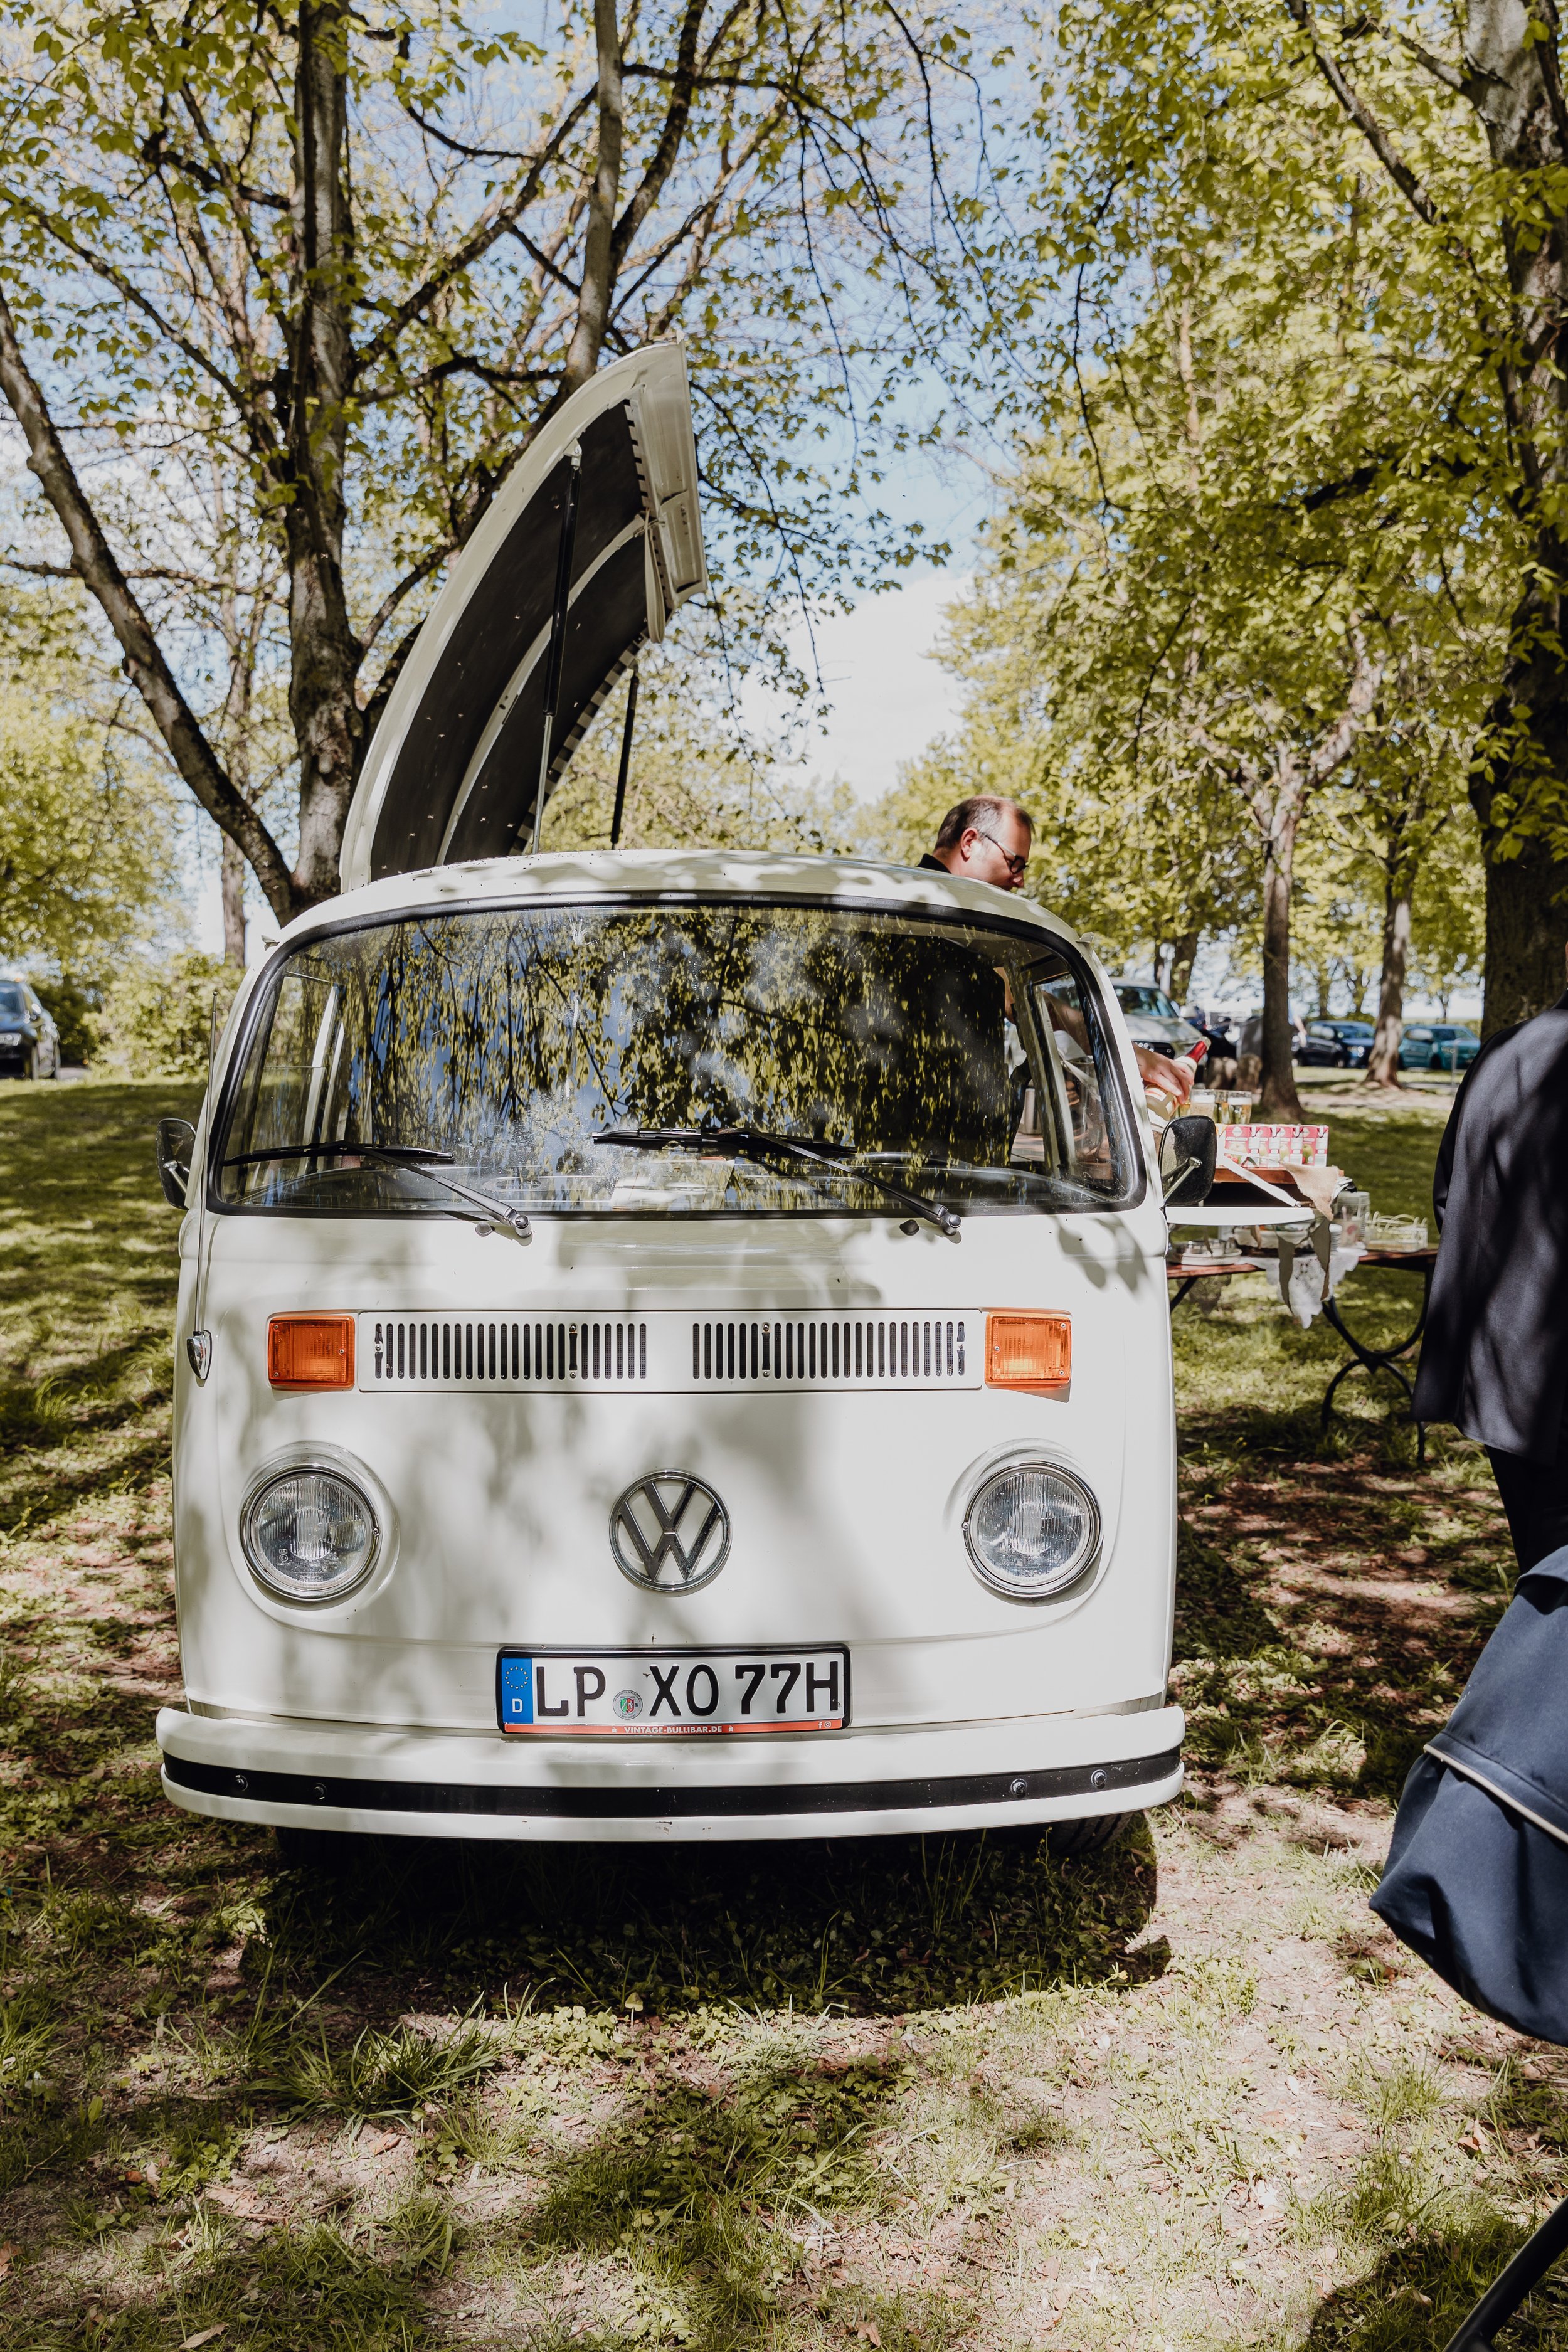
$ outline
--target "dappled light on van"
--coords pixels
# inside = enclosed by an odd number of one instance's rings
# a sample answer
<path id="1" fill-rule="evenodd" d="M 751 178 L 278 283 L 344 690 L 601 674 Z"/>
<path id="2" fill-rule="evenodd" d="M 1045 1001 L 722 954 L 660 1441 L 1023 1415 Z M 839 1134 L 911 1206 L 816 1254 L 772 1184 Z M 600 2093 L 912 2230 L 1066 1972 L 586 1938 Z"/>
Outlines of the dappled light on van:
<path id="1" fill-rule="evenodd" d="M 1115 1207 L 1131 1196 L 1136 1165 L 1131 1114 L 1089 989 L 1064 950 L 1002 928 L 831 908 L 732 905 L 467 910 L 360 927 L 315 938 L 282 961 L 255 1017 L 220 1153 L 219 1196 L 226 1205 L 350 1214 L 447 1213 L 453 1195 L 416 1164 L 421 1151 L 467 1173 L 508 1202 L 536 1212 L 900 1213 L 861 1166 L 973 1211 Z M 726 1152 L 719 1129 L 822 1147 L 826 1160 L 774 1165 Z M 358 1160 L 353 1146 L 409 1159 Z"/>

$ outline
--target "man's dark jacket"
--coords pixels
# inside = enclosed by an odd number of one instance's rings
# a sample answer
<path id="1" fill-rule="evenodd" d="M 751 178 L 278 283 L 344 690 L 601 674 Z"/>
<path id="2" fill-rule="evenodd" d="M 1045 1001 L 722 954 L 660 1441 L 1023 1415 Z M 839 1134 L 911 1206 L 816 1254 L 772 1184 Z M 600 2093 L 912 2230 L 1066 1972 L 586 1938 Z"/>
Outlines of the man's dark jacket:
<path id="1" fill-rule="evenodd" d="M 1464 1079 L 1439 1150 L 1433 1201 L 1442 1235 L 1414 1402 L 1417 1421 L 1455 1423 L 1465 1434 L 1489 1447 L 1548 1465 L 1556 1459 L 1568 1386 L 1568 998 L 1567 993 L 1547 1012 L 1488 1041 Z"/>

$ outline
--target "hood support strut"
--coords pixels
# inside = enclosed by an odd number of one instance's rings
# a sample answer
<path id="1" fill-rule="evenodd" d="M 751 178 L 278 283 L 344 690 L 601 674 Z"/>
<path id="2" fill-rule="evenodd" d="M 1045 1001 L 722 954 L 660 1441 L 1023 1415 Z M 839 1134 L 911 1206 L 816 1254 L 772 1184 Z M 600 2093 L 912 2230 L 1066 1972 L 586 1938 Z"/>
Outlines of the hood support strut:
<path id="1" fill-rule="evenodd" d="M 629 682 L 612 822 L 610 846 L 613 850 L 618 848 L 624 815 L 640 677 L 638 667 L 634 660 Z"/>

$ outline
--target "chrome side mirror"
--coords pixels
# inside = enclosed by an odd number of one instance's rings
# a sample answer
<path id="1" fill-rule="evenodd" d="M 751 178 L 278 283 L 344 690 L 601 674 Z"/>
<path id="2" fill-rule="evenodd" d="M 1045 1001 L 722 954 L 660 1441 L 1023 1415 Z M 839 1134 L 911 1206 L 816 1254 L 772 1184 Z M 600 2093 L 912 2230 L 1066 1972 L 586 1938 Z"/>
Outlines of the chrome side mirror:
<path id="1" fill-rule="evenodd" d="M 190 1166 L 196 1131 L 191 1121 L 169 1118 L 158 1121 L 155 1135 L 156 1163 L 160 1183 L 167 1202 L 182 1210 L 186 1206 Z"/>
<path id="2" fill-rule="evenodd" d="M 1214 1121 L 1204 1115 L 1186 1115 L 1173 1119 L 1163 1132 L 1159 1148 L 1159 1169 L 1163 1207 L 1199 1207 L 1208 1199 L 1215 1179 L 1218 1138 Z"/>

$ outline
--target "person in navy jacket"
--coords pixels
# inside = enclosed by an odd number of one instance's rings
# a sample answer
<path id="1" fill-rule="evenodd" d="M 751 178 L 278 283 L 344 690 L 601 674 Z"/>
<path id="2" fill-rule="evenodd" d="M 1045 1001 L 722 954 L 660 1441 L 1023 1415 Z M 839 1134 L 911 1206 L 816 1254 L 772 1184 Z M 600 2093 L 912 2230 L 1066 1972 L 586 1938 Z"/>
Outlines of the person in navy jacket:
<path id="1" fill-rule="evenodd" d="M 1568 1543 L 1568 997 L 1567 992 L 1545 1012 L 1488 1040 L 1463 1080 L 1441 1145 L 1434 1181 L 1434 1206 L 1441 1236 L 1413 1407 L 1417 1421 L 1451 1423 L 1488 1449 L 1521 1571 Z"/>

